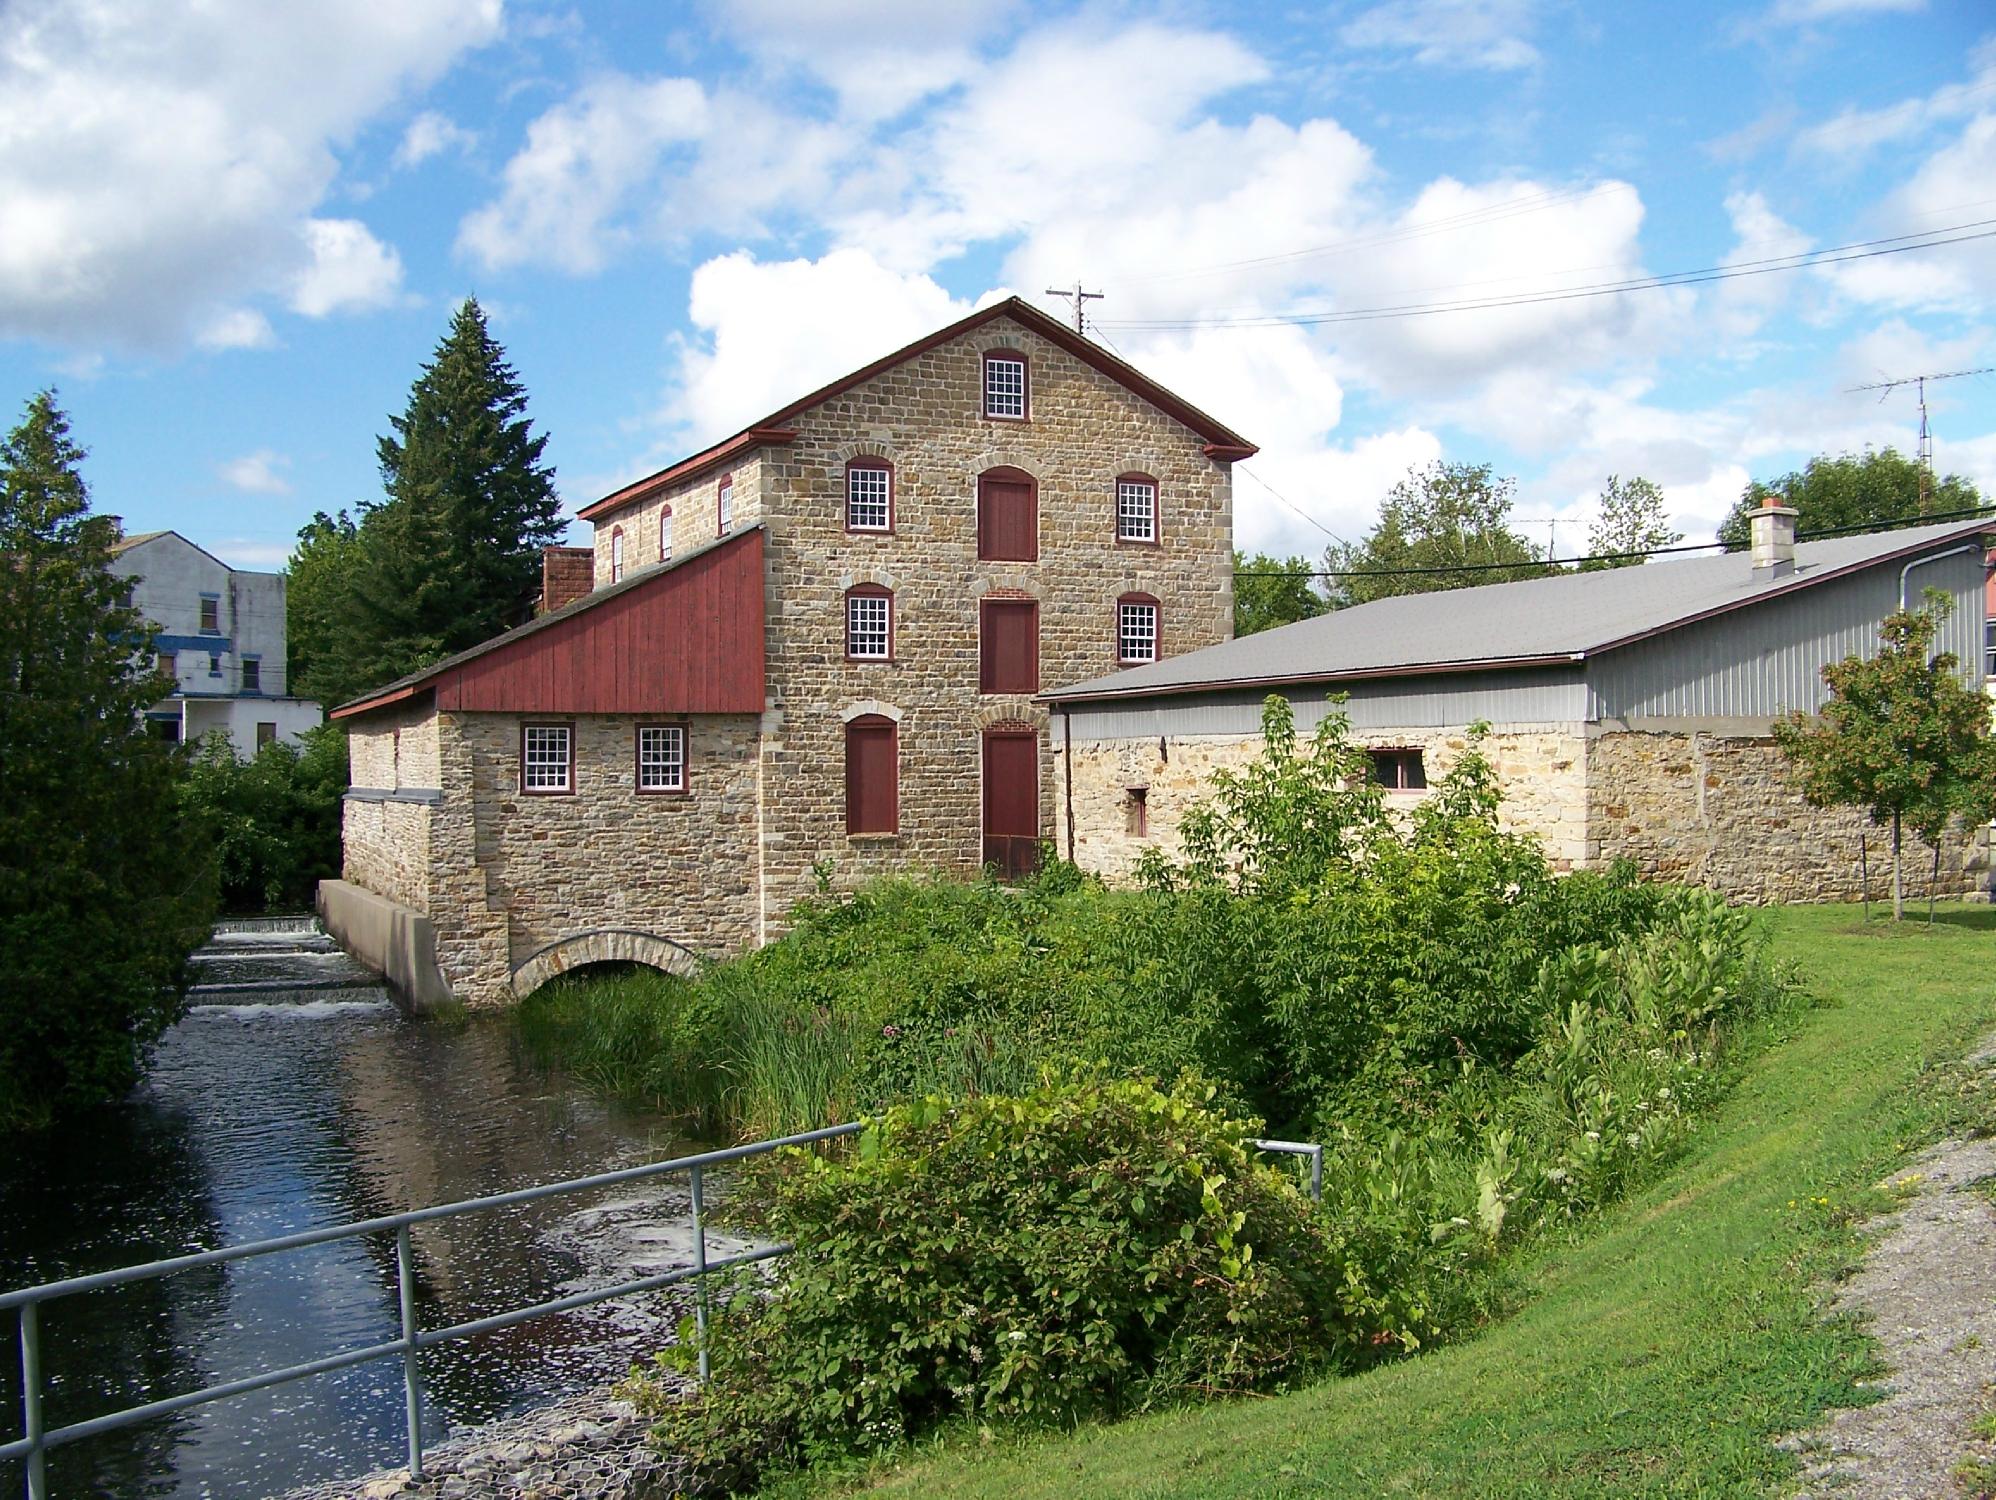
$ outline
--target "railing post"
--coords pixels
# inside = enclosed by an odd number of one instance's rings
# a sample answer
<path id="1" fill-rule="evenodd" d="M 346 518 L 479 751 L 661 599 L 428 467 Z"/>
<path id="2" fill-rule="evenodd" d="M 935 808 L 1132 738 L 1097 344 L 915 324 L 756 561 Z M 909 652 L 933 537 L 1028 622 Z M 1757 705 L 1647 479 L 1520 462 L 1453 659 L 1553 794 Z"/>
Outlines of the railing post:
<path id="1" fill-rule="evenodd" d="M 1313 1200 L 1321 1202 L 1323 1190 L 1324 1149 L 1321 1143 L 1313 1145 L 1310 1155 L 1310 1190 Z"/>
<path id="2" fill-rule="evenodd" d="M 409 1473 L 412 1481 L 423 1478 L 420 1426 L 422 1413 L 416 1338 L 413 1261 L 409 1225 L 403 1224 L 396 1229 L 396 1248 L 405 1399 L 405 1416 Z"/>
<path id="3" fill-rule="evenodd" d="M 692 1220 L 695 1237 L 694 1254 L 696 1305 L 695 1313 L 699 1380 L 704 1384 L 710 1377 L 710 1357 L 708 1343 L 708 1291 L 706 1281 L 707 1258 L 703 1217 L 703 1172 L 699 1166 L 690 1168 Z"/>
<path id="4" fill-rule="evenodd" d="M 44 1427 L 38 1309 L 36 1301 L 22 1302 L 19 1309 L 24 1435 L 32 1446 L 26 1458 L 26 1487 L 29 1500 L 47 1500 L 46 1452 L 42 1445 Z"/>

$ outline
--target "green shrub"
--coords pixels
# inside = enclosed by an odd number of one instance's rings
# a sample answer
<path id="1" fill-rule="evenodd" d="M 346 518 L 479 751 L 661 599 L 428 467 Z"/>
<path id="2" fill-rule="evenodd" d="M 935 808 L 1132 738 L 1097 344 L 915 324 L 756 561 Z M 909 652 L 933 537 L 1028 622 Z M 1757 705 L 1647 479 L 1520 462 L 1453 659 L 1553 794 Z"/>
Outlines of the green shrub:
<path id="1" fill-rule="evenodd" d="M 235 913 L 310 909 L 319 880 L 339 875 L 342 801 L 348 782 L 347 736 L 343 726 L 325 725 L 306 732 L 297 746 L 278 740 L 262 747 L 253 758 L 240 759 L 225 734 L 217 730 L 198 742 L 184 771 L 179 790 L 182 813 L 200 822 L 216 861 L 223 907 Z"/>
<path id="2" fill-rule="evenodd" d="M 772 1231 L 798 1245 L 772 1289 L 735 1296 L 712 1322 L 712 1382 L 686 1402 L 641 1377 L 631 1391 L 662 1420 L 658 1437 L 673 1452 L 689 1455 L 710 1484 L 749 1486 L 766 1466 L 880 1449 L 957 1418 L 1065 1425 L 1182 1398 L 1266 1389 L 1359 1358 L 1374 1310 L 1355 1296 L 1342 1238 L 1284 1174 L 1256 1161 L 1253 1123 L 1211 1107 L 1211 1090 L 1184 1080 L 1170 1090 L 1098 1074 L 1015 1097 L 989 1095 L 952 1104 L 933 1097 L 892 1109 L 842 1161 L 815 1157 L 776 1185 Z"/>

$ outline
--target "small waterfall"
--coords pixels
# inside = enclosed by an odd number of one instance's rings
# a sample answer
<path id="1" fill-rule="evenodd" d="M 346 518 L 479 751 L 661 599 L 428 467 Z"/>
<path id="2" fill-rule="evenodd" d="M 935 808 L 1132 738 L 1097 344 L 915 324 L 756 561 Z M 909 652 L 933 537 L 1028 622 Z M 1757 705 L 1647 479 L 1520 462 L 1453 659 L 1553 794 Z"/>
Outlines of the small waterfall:
<path id="1" fill-rule="evenodd" d="M 216 925 L 209 943 L 190 957 L 196 983 L 190 988 L 190 1016 L 247 1021 L 271 1017 L 305 1019 L 349 1012 L 393 1009 L 393 1004 L 377 977 L 344 953 L 311 916 L 228 918 Z"/>

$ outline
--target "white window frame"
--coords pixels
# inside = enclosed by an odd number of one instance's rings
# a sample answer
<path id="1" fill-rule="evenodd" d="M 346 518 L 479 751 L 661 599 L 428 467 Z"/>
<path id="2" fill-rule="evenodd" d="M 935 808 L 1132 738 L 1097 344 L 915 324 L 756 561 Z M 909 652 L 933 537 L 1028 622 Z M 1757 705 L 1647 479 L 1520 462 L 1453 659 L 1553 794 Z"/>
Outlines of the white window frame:
<path id="1" fill-rule="evenodd" d="M 672 551 L 673 513 L 669 506 L 661 511 L 659 538 L 659 557 L 661 562 L 670 560 Z"/>
<path id="2" fill-rule="evenodd" d="M 1021 357 L 1006 355 L 986 356 L 983 371 L 983 409 L 985 417 L 1001 420 L 1026 420 L 1028 413 L 1028 371 L 1026 361 Z M 1016 389 L 1008 377 L 1001 386 L 994 379 L 995 373 L 1002 368 L 1016 373 Z"/>
<path id="3" fill-rule="evenodd" d="M 574 726 L 566 724 L 524 724 L 521 731 L 521 793 L 531 795 L 568 794 L 575 790 L 574 761 Z M 560 779 L 558 783 L 549 777 L 552 768 L 558 768 Z"/>
<path id="4" fill-rule="evenodd" d="M 1149 664 L 1158 660 L 1161 608 L 1158 604 L 1143 602 L 1119 602 L 1117 608 L 1118 662 L 1125 665 Z M 1140 649 L 1143 654 L 1132 654 L 1132 647 Z"/>
<path id="5" fill-rule="evenodd" d="M 610 573 L 612 584 L 621 582 L 624 572 L 624 534 L 621 528 L 613 530 L 610 549 Z"/>
<path id="6" fill-rule="evenodd" d="M 636 753 L 637 791 L 647 794 L 684 793 L 687 789 L 687 765 L 688 737 L 686 725 L 678 724 L 647 724 L 638 726 Z"/>
<path id="7" fill-rule="evenodd" d="M 717 493 L 717 521 L 718 535 L 725 536 L 731 531 L 733 520 L 733 493 L 734 482 L 731 474 L 720 482 Z"/>
<path id="8" fill-rule="evenodd" d="M 854 463 L 847 468 L 847 510 L 846 523 L 848 531 L 887 532 L 892 531 L 892 471 L 884 464 Z M 877 480 L 877 494 L 857 495 L 859 476 L 866 476 L 866 484 L 870 489 Z M 878 520 L 861 520 L 862 506 L 868 513 L 877 510 Z"/>
<path id="9" fill-rule="evenodd" d="M 1156 484 L 1148 480 L 1118 479 L 1116 486 L 1116 537 L 1118 541 L 1152 543 L 1158 542 L 1158 490 Z M 1131 502 L 1140 500 L 1142 504 L 1141 516 L 1132 507 Z M 1142 531 L 1133 529 L 1132 522 L 1141 519 Z"/>
<path id="10" fill-rule="evenodd" d="M 891 594 L 869 593 L 848 593 L 846 600 L 846 654 L 849 659 L 863 661 L 891 660 L 893 641 L 893 599 Z"/>

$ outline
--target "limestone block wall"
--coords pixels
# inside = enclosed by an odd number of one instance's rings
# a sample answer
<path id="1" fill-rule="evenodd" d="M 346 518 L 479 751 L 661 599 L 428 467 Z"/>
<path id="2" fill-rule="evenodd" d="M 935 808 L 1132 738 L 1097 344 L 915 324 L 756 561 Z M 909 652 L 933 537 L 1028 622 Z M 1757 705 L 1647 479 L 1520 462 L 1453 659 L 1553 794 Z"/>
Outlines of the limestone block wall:
<path id="1" fill-rule="evenodd" d="M 426 909 L 429 896 L 431 806 L 415 800 L 367 800 L 350 794 L 343 803 L 343 875 L 346 880 L 418 910 Z M 368 793 L 394 793 L 407 789 L 433 790 L 439 785 L 437 719 L 424 703 L 366 716 L 354 724 L 349 732 L 350 786 Z"/>
<path id="2" fill-rule="evenodd" d="M 1868 839 L 1871 896 L 1889 895 L 1889 836 L 1854 809 L 1815 809 L 1803 800 L 1772 737 L 1679 730 L 1668 732 L 1617 731 L 1600 733 L 1588 743 L 1588 840 L 1591 864 L 1627 857 L 1654 878 L 1708 885 L 1746 903 L 1862 899 L 1860 841 Z M 1969 894 L 1981 886 L 1986 862 L 1985 839 L 1951 840 L 1941 852 L 1939 891 L 1943 896 Z M 1933 871 L 1932 852 L 1908 835 L 1907 889 L 1925 896 Z"/>
<path id="3" fill-rule="evenodd" d="M 730 506 L 731 530 L 763 517 L 762 490 L 763 455 L 753 452 L 723 467 L 696 476 L 594 524 L 594 585 L 599 588 L 611 582 L 612 537 L 619 527 L 624 533 L 626 574 L 659 563 L 660 527 L 668 507 L 672 514 L 672 540 L 674 557 L 718 538 L 718 493 L 723 476 L 733 478 Z"/>
<path id="4" fill-rule="evenodd" d="M 1173 736 L 1161 743 L 1155 738 L 1075 742 L 1074 755 L 1075 862 L 1112 880 L 1126 877 L 1145 848 L 1154 846 L 1173 859 L 1182 853 L 1178 834 L 1185 812 L 1211 795 L 1211 775 L 1218 769 L 1240 769 L 1260 755 L 1264 744 L 1259 736 Z M 1580 868 L 1586 860 L 1587 742 L 1581 724 L 1510 726 L 1485 738 L 1482 749 L 1497 772 L 1503 796 L 1500 825 L 1539 838 L 1556 870 Z M 1464 725 L 1446 728 L 1366 729 L 1355 736 L 1371 749 L 1420 749 L 1430 785 L 1444 777 L 1469 744 Z M 1139 837 L 1132 826 L 1130 788 L 1143 787 L 1147 833 Z M 1388 792 L 1388 807 L 1409 811 L 1421 801 L 1422 793 Z M 1056 756 L 1056 773 L 1066 773 Z"/>
<path id="5" fill-rule="evenodd" d="M 445 795 L 436 815 L 430 913 L 436 926 L 439 964 L 454 993 L 471 1004 L 509 1000 L 511 971 L 548 943 L 603 927 L 649 932 L 697 951 L 732 951 L 754 941 L 757 913 L 758 719 L 753 715 L 697 716 L 689 720 L 688 792 L 640 795 L 635 788 L 635 716 L 579 716 L 575 721 L 575 793 L 532 796 L 519 792 L 520 715 L 463 713 L 440 715 Z"/>
<path id="6" fill-rule="evenodd" d="M 1000 322 L 950 340 L 796 417 L 794 443 L 762 450 L 761 485 L 767 527 L 770 731 L 764 752 L 766 905 L 772 936 L 787 905 L 813 888 L 813 862 L 829 860 L 842 884 L 893 867 L 974 871 L 982 861 L 982 730 L 998 722 L 1025 723 L 1041 732 L 1040 831 L 1054 837 L 1058 802 L 1045 713 L 1030 697 L 979 694 L 980 601 L 990 596 L 1038 601 L 1041 687 L 1090 679 L 1115 670 L 1117 596 L 1145 592 L 1161 600 L 1162 651 L 1173 656 L 1231 636 L 1231 469 L 1204 456 L 1202 439 L 1105 376 L 1015 325 Z M 899 835 L 849 839 L 844 830 L 844 721 L 859 704 L 881 705 L 900 716 Z M 997 466 L 1021 469 L 1038 481 L 1038 560 L 981 562 L 977 556 L 977 476 Z M 844 658 L 845 592 L 856 584 L 879 584 L 894 592 L 894 660 L 850 662 Z M 892 532 L 846 531 L 845 466 L 862 455 L 892 464 Z M 1025 353 L 1030 372 L 1030 420 L 1000 421 L 982 416 L 982 354 L 1001 347 Z M 1115 480 L 1135 471 L 1159 482 L 1160 538 L 1155 546 L 1116 542 Z"/>

